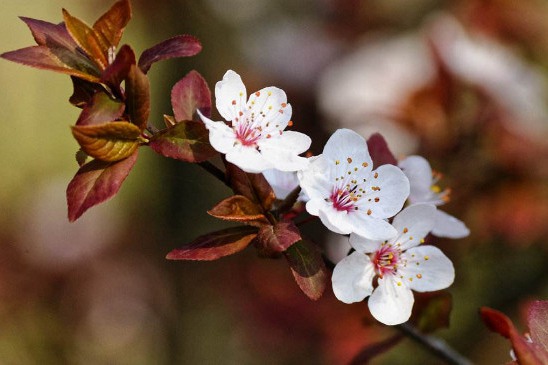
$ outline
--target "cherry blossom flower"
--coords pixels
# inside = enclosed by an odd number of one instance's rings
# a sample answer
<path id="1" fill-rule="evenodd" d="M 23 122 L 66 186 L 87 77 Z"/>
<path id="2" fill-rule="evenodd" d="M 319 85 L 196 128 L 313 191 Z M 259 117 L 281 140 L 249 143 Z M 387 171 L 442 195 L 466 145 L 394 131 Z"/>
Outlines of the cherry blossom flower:
<path id="1" fill-rule="evenodd" d="M 433 172 L 429 163 L 426 159 L 420 156 L 414 155 L 406 158 L 399 162 L 399 166 L 408 178 L 410 183 L 410 190 L 409 201 L 411 204 L 422 203 L 428 203 L 439 207 L 449 201 L 450 189 L 443 190 L 437 185 L 440 175 Z M 468 236 L 470 232 L 464 223 L 458 219 L 438 209 L 435 214 L 436 220 L 432 232 L 433 235 L 440 237 L 455 238 L 453 239 L 462 238 Z"/>
<path id="2" fill-rule="evenodd" d="M 307 159 L 298 155 L 308 149 L 311 143 L 310 138 L 304 134 L 293 131 L 283 131 L 286 127 L 292 124 L 290 120 L 292 112 L 291 105 L 287 103 L 285 91 L 275 87 L 266 87 L 254 93 L 247 100 L 247 91 L 240 77 L 236 72 L 229 70 L 225 74 L 222 80 L 217 83 L 215 88 L 216 106 L 221 115 L 230 125 L 220 122 L 214 122 L 200 113 L 199 114 L 209 132 L 210 143 L 217 151 L 225 154 L 228 161 L 236 165 L 246 172 L 255 173 L 274 168 L 284 171 L 295 171 L 305 168 L 308 163 Z"/>
<path id="3" fill-rule="evenodd" d="M 418 204 L 406 208 L 394 218 L 393 223 L 399 234 L 395 237 L 384 241 L 366 239 L 356 234 L 350 234 L 350 243 L 355 251 L 338 263 L 333 271 L 332 282 L 334 294 L 341 301 L 347 303 L 359 302 L 370 296 L 368 305 L 372 315 L 379 321 L 388 325 L 394 325 L 406 322 L 410 317 L 414 300 L 412 291 L 423 292 L 445 289 L 454 282 L 454 269 L 452 263 L 438 248 L 431 246 L 419 246 L 434 225 L 436 208 L 428 204 Z M 376 277 L 378 286 L 374 287 L 373 283 Z"/>
<path id="4" fill-rule="evenodd" d="M 366 141 L 358 134 L 348 129 L 339 129 L 330 138 L 326 144 L 322 154 L 312 158 L 308 169 L 298 172 L 301 187 L 310 199 L 307 203 L 306 208 L 311 215 L 318 216 L 326 227 L 336 233 L 348 234 L 353 232 L 370 239 L 388 239 L 397 234 L 396 230 L 385 220 L 400 211 L 409 193 L 409 181 L 399 168 L 393 165 L 383 165 L 372 171 L 372 161 L 368 151 Z"/>

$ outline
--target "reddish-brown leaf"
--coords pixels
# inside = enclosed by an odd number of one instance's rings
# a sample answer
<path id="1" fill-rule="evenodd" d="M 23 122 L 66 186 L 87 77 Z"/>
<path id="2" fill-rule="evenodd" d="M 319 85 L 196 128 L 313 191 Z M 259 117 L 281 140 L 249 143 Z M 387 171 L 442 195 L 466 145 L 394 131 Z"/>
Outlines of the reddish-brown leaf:
<path id="1" fill-rule="evenodd" d="M 208 214 L 217 218 L 230 221 L 235 221 L 245 223 L 254 226 L 261 226 L 269 223 L 261 210 L 261 207 L 254 203 L 244 196 L 239 195 L 235 195 L 221 201 L 208 211 Z"/>
<path id="2" fill-rule="evenodd" d="M 392 153 L 389 148 L 386 141 L 382 135 L 378 133 L 374 133 L 368 138 L 367 143 L 368 149 L 373 162 L 373 165 L 375 169 L 382 165 L 387 164 L 397 165 L 397 160 Z"/>
<path id="3" fill-rule="evenodd" d="M 85 153 L 92 157 L 103 161 L 112 162 L 124 159 L 133 154 L 141 142 L 140 131 L 138 127 L 128 122 L 117 121 L 98 124 L 79 126 L 73 126 L 72 131 L 73 135 Z"/>
<path id="4" fill-rule="evenodd" d="M 97 35 L 94 29 L 78 18 L 73 16 L 65 9 L 63 9 L 63 17 L 68 31 L 72 37 L 76 42 L 97 65 L 103 71 L 109 64 L 108 59 L 109 45 L 105 43 L 103 39 Z"/>
<path id="5" fill-rule="evenodd" d="M 124 104 L 111 98 L 106 94 L 102 92 L 96 92 L 89 103 L 83 109 L 75 125 L 83 126 L 88 125 L 100 124 L 116 120 L 122 116 L 125 108 Z"/>
<path id="6" fill-rule="evenodd" d="M 177 121 L 188 120 L 193 120 L 198 108 L 204 116 L 210 117 L 211 113 L 211 93 L 206 81 L 197 71 L 192 70 L 184 77 L 175 84 L 171 92 L 171 102 L 175 117 Z"/>
<path id="7" fill-rule="evenodd" d="M 239 226 L 218 231 L 204 235 L 179 249 L 175 249 L 168 254 L 166 258 L 172 260 L 215 260 L 238 252 L 246 248 L 257 235 L 257 228 L 246 226 Z"/>
<path id="8" fill-rule="evenodd" d="M 111 47 L 117 47 L 121 39 L 125 27 L 131 18 L 131 8 L 129 0 L 121 0 L 117 2 L 104 14 L 94 23 L 93 28 L 97 35 L 101 40 L 102 43 L 107 44 Z"/>
<path id="9" fill-rule="evenodd" d="M 517 360 L 520 365 L 542 365 L 542 364 L 535 354 L 533 350 L 517 330 L 511 320 L 506 315 L 499 311 L 486 307 L 482 307 L 480 310 L 481 317 L 489 329 L 507 338 L 511 341 Z"/>
<path id="10" fill-rule="evenodd" d="M 38 45 L 42 45 L 51 48 L 64 48 L 75 53 L 78 46 L 72 38 L 65 27 L 64 23 L 55 24 L 40 20 L 24 17 L 19 18 L 24 21 L 29 28 L 32 34 L 34 39 Z"/>
<path id="11" fill-rule="evenodd" d="M 102 92 L 103 88 L 100 84 L 94 83 L 71 75 L 71 79 L 73 86 L 73 94 L 69 97 L 69 102 L 75 106 L 82 108 L 89 104 L 92 100 L 94 95 L 98 92 Z"/>
<path id="12" fill-rule="evenodd" d="M 295 243 L 302 240 L 302 238 L 298 229 L 292 222 L 280 222 L 273 225 L 266 225 L 260 228 L 257 237 L 257 245 L 263 250 L 267 252 L 272 251 L 280 253 L 285 251 Z"/>
<path id="13" fill-rule="evenodd" d="M 284 253 L 288 262 L 296 282 L 301 289 L 310 299 L 315 300 L 319 299 L 322 295 L 325 289 L 328 279 L 328 273 L 324 262 L 320 252 L 315 244 L 306 240 L 302 240 L 290 246 Z"/>
<path id="14" fill-rule="evenodd" d="M 202 122 L 190 121 L 182 121 L 170 127 L 155 134 L 151 139 L 149 146 L 155 151 L 163 156 L 193 163 L 202 162 L 216 155 L 217 153 L 210 144 L 207 130 Z"/>
<path id="15" fill-rule="evenodd" d="M 150 110 L 150 87 L 148 77 L 142 72 L 140 68 L 135 65 L 132 65 L 125 83 L 126 87 L 126 98 L 127 111 L 130 117 L 131 122 L 138 126 L 142 130 L 146 129 Z"/>
<path id="16" fill-rule="evenodd" d="M 201 51 L 202 47 L 198 39 L 190 35 L 180 35 L 166 40 L 144 51 L 139 60 L 138 64 L 142 71 L 146 74 L 149 70 L 152 64 L 159 61 L 173 58 L 194 56 Z"/>
<path id="17" fill-rule="evenodd" d="M 55 55 L 47 46 L 33 46 L 13 51 L 7 52 L 0 55 L 4 59 L 36 68 L 49 70 L 70 75 L 92 82 L 99 82 L 100 78 L 95 70 L 88 69 L 83 57 L 78 57 L 64 49 L 57 49 Z"/>
<path id="18" fill-rule="evenodd" d="M 262 174 L 254 174 L 245 172 L 233 164 L 226 162 L 225 164 L 226 168 L 227 180 L 229 181 L 230 185 L 235 193 L 245 196 L 251 200 L 260 204 L 266 212 L 272 208 L 272 205 L 275 200 L 275 195 L 272 188 Z"/>
<path id="19" fill-rule="evenodd" d="M 132 66 L 136 64 L 136 58 L 134 53 L 130 46 L 125 45 L 121 47 L 114 60 L 104 71 L 101 76 L 101 81 L 109 86 L 116 91 L 121 94 L 119 87 L 123 80 L 127 79 L 127 78 Z"/>
<path id="20" fill-rule="evenodd" d="M 81 167 L 67 187 L 68 218 L 71 222 L 76 220 L 88 209 L 113 197 L 119 190 L 123 182 L 133 167 L 137 159 L 137 150 L 129 158 L 116 162 L 107 162 L 94 160 Z"/>

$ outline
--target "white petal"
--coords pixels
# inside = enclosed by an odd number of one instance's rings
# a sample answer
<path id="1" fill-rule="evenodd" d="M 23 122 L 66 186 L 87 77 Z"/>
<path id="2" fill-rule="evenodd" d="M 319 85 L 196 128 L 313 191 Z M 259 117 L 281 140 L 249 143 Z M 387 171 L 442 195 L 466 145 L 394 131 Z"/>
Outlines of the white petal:
<path id="1" fill-rule="evenodd" d="M 367 239 L 381 241 L 388 240 L 396 236 L 398 232 L 393 226 L 384 220 L 367 215 L 364 211 L 356 211 L 349 214 L 353 232 Z"/>
<path id="2" fill-rule="evenodd" d="M 396 278 L 391 276 L 385 276 L 385 278 L 378 280 L 378 286 L 373 292 L 369 299 L 368 304 L 371 314 L 379 321 L 387 325 L 397 325 L 405 322 L 410 318 L 414 302 L 414 298 L 411 290 L 403 283 Z"/>
<path id="3" fill-rule="evenodd" d="M 288 131 L 280 135 L 270 138 L 262 139 L 258 144 L 260 150 L 264 157 L 274 165 L 276 169 L 283 171 L 292 171 L 303 170 L 308 166 L 309 162 L 307 158 L 299 156 L 297 155 L 307 150 L 310 146 L 312 140 L 306 135 L 298 132 Z"/>
<path id="4" fill-rule="evenodd" d="M 438 210 L 435 217 L 435 224 L 433 229 L 432 234 L 439 237 L 444 237 L 456 239 L 463 238 L 469 235 L 470 231 L 463 222 L 456 218 L 442 211 Z"/>
<path id="5" fill-rule="evenodd" d="M 350 244 L 357 252 L 368 253 L 374 252 L 379 249 L 383 241 L 381 240 L 371 240 L 354 233 L 351 233 L 349 240 Z"/>
<path id="6" fill-rule="evenodd" d="M 287 98 L 284 91 L 276 87 L 266 87 L 250 95 L 246 108 L 255 114 L 255 120 L 262 126 L 265 131 L 276 131 L 285 129 L 292 115 L 292 109 L 290 104 L 287 104 Z"/>
<path id="7" fill-rule="evenodd" d="M 338 211 L 331 206 L 329 206 L 325 209 L 319 210 L 319 217 L 322 222 L 327 228 L 336 233 L 343 234 L 350 234 L 353 230 L 354 227 L 351 224 L 349 220 L 349 214 L 344 211 Z"/>
<path id="8" fill-rule="evenodd" d="M 403 251 L 415 246 L 418 246 L 423 238 L 427 236 L 434 226 L 436 213 L 437 210 L 435 206 L 427 204 L 415 204 L 406 208 L 396 215 L 392 223 L 399 233 L 399 236 L 391 243 L 400 244 L 399 248 Z"/>
<path id="9" fill-rule="evenodd" d="M 408 260 L 406 266 L 398 268 L 398 274 L 404 276 L 403 281 L 412 289 L 419 292 L 423 292 L 439 290 L 447 288 L 453 283 L 455 275 L 453 264 L 439 249 L 433 246 L 420 246 L 409 249 L 401 255 L 402 261 Z"/>
<path id="10" fill-rule="evenodd" d="M 327 179 L 325 172 L 327 165 L 322 155 L 309 158 L 309 164 L 304 171 L 298 171 L 297 176 L 298 176 L 301 187 L 310 199 L 316 199 L 323 200 L 329 197 L 333 188 L 332 184 Z"/>
<path id="11" fill-rule="evenodd" d="M 399 162 L 399 166 L 408 178 L 410 183 L 410 198 L 411 202 L 422 202 L 430 200 L 432 194 L 431 190 L 432 180 L 432 170 L 428 161 L 421 156 L 413 155 L 406 158 Z"/>
<path id="12" fill-rule="evenodd" d="M 198 110 L 197 111 L 198 115 L 204 123 L 206 127 L 209 131 L 209 139 L 211 144 L 214 149 L 221 153 L 225 154 L 233 148 L 236 138 L 233 129 L 229 127 L 223 122 L 219 122 L 213 121 L 206 117 Z"/>
<path id="13" fill-rule="evenodd" d="M 359 202 L 360 208 L 366 211 L 371 210 L 370 216 L 385 219 L 393 216 L 399 212 L 402 208 L 409 195 L 409 181 L 403 172 L 396 166 L 387 164 L 381 166 L 373 172 L 367 182 L 361 186 L 368 192 Z"/>
<path id="14" fill-rule="evenodd" d="M 337 234 L 333 232 L 328 232 L 326 239 L 327 244 L 324 249 L 324 253 L 327 258 L 332 262 L 336 264 L 348 256 L 352 248 L 353 247 L 349 244 L 348 237 L 343 235 Z"/>
<path id="15" fill-rule="evenodd" d="M 245 86 L 242 81 L 240 76 L 235 72 L 229 69 L 224 75 L 222 80 L 216 83 L 215 90 L 216 106 L 222 117 L 228 121 L 232 121 L 237 117 L 239 112 L 244 110 L 247 99 L 247 95 Z"/>
<path id="16" fill-rule="evenodd" d="M 332 285 L 335 296 L 341 301 L 345 303 L 350 303 L 359 302 L 369 296 L 373 290 L 372 281 L 375 275 L 374 268 L 368 256 L 357 252 L 354 252 L 339 262 L 334 268 L 332 278 Z"/>
<path id="17" fill-rule="evenodd" d="M 226 160 L 234 164 L 246 172 L 253 173 L 259 173 L 265 170 L 273 168 L 272 164 L 266 160 L 264 158 L 254 147 L 250 146 L 243 146 L 238 144 L 228 151 L 226 155 Z"/>
<path id="18" fill-rule="evenodd" d="M 290 172 L 282 171 L 275 169 L 270 169 L 262 172 L 264 177 L 273 189 L 277 199 L 285 199 L 289 193 L 299 186 L 299 181 L 298 181 L 296 172 Z"/>
<path id="19" fill-rule="evenodd" d="M 323 173 L 328 173 L 333 177 L 340 176 L 350 170 L 349 165 L 351 165 L 359 168 L 361 174 L 368 175 L 372 168 L 372 161 L 368 151 L 365 139 L 355 132 L 349 129 L 339 129 L 328 140 L 323 150 L 323 155 L 330 165 L 336 166 L 335 171 L 326 171 Z M 339 165 L 335 165 L 335 161 L 339 161 Z"/>

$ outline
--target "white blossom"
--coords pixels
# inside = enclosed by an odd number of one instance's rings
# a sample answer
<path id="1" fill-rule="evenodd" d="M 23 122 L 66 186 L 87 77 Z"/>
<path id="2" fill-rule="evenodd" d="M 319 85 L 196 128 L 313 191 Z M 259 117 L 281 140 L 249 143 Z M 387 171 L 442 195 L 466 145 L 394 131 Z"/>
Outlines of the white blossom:
<path id="1" fill-rule="evenodd" d="M 368 151 L 366 142 L 359 134 L 347 129 L 340 129 L 333 134 L 326 144 L 322 154 L 311 158 L 309 168 L 298 173 L 301 187 L 310 199 L 306 205 L 307 211 L 312 215 L 318 216 L 326 227 L 334 232 L 342 234 L 348 234 L 353 232 L 370 239 L 387 239 L 398 233 L 386 220 L 400 211 L 409 193 L 409 181 L 398 167 L 391 165 L 383 165 L 373 171 L 372 161 Z"/>
<path id="2" fill-rule="evenodd" d="M 422 203 L 429 203 L 438 206 L 442 205 L 449 201 L 450 189 L 442 190 L 437 184 L 439 178 L 439 174 L 434 174 L 428 161 L 421 156 L 413 155 L 406 158 L 399 162 L 400 167 L 408 178 L 410 183 L 410 190 L 409 201 L 411 204 Z M 438 209 L 435 214 L 435 223 L 432 232 L 436 237 L 461 238 L 468 236 L 470 232 L 464 223 L 458 219 Z"/>
<path id="3" fill-rule="evenodd" d="M 209 132 L 210 143 L 219 152 L 225 154 L 228 161 L 236 165 L 246 172 L 257 173 L 273 168 L 284 171 L 296 171 L 307 167 L 308 162 L 306 158 L 298 156 L 309 148 L 311 141 L 309 137 L 304 134 L 293 131 L 284 131 L 287 126 L 293 124 L 290 120 L 292 112 L 291 105 L 287 103 L 285 91 L 275 87 L 266 87 L 252 94 L 247 99 L 247 91 L 240 77 L 236 72 L 229 70 L 225 74 L 222 80 L 217 83 L 215 88 L 216 106 L 222 117 L 230 123 L 212 121 L 200 113 L 199 114 Z"/>
<path id="4" fill-rule="evenodd" d="M 406 208 L 394 218 L 393 224 L 398 233 L 396 237 L 389 240 L 371 240 L 352 233 L 349 241 L 355 251 L 338 263 L 333 271 L 332 282 L 334 294 L 341 301 L 347 303 L 359 302 L 370 296 L 368 303 L 371 314 L 379 321 L 388 325 L 394 325 L 406 322 L 410 317 L 414 301 L 412 290 L 419 292 L 435 291 L 447 288 L 454 280 L 454 269 L 452 263 L 438 248 L 431 246 L 419 246 L 434 225 L 436 207 L 428 204 L 418 204 Z M 375 278 L 378 283 L 374 285 Z"/>

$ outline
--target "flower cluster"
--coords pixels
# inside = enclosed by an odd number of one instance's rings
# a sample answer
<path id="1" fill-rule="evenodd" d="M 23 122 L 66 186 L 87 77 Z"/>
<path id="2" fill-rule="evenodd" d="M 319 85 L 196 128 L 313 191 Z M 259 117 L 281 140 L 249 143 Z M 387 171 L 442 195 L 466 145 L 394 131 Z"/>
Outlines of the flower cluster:
<path id="1" fill-rule="evenodd" d="M 211 145 L 230 162 L 249 174 L 263 172 L 278 198 L 283 200 L 295 189 L 302 188 L 300 200 L 306 202 L 306 211 L 313 216 L 317 216 L 328 229 L 336 233 L 350 236 L 350 243 L 354 251 L 336 265 L 332 276 L 333 291 L 338 299 L 346 303 L 359 302 L 370 296 L 368 304 L 372 315 L 381 322 L 390 325 L 402 323 L 410 318 L 414 300 L 412 290 L 420 292 L 441 290 L 450 286 L 455 278 L 452 262 L 436 247 L 422 244 L 429 233 L 442 237 L 461 238 L 470 233 L 463 222 L 435 208 L 448 201 L 449 190 L 441 190 L 427 160 L 419 156 L 410 156 L 402 160 L 399 165 L 374 161 L 370 154 L 366 140 L 354 131 L 347 129 L 337 130 L 329 139 L 320 155 L 307 158 L 298 156 L 310 147 L 310 138 L 301 133 L 284 130 L 291 125 L 291 108 L 283 91 L 274 87 L 267 87 L 247 97 L 246 89 L 239 75 L 229 70 L 215 87 L 216 105 L 219 113 L 227 122 L 215 122 L 199 113 L 208 130 Z M 408 207 L 402 210 L 407 201 Z"/>

